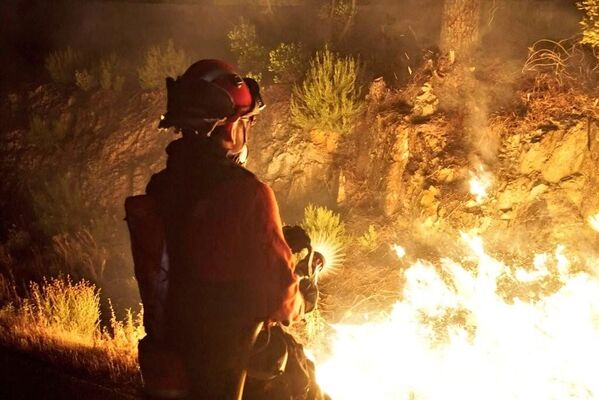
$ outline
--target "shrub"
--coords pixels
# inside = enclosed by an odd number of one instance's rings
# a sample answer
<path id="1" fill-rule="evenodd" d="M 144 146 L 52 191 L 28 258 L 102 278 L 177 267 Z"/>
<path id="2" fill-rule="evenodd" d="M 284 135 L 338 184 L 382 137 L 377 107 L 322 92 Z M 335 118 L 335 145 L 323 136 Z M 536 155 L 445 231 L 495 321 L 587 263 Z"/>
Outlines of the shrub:
<path id="1" fill-rule="evenodd" d="M 280 43 L 277 47 L 269 52 L 269 61 L 268 70 L 274 74 L 274 78 L 273 79 L 275 83 L 283 83 L 294 82 L 300 79 L 304 71 L 305 59 L 305 55 L 301 44 L 297 43 Z"/>
<path id="2" fill-rule="evenodd" d="M 188 66 L 189 62 L 189 58 L 184 50 L 175 48 L 174 42 L 170 39 L 167 43 L 161 46 L 153 46 L 148 49 L 145 55 L 145 59 L 144 63 L 138 70 L 138 74 L 140 86 L 145 89 L 151 89 L 159 87 L 163 85 L 167 76 L 175 77 L 183 73 Z"/>
<path id="3" fill-rule="evenodd" d="M 266 69 L 267 51 L 259 42 L 255 26 L 241 17 L 236 25 L 229 31 L 227 35 L 231 52 L 237 57 L 237 65 L 244 74 L 252 77 L 261 79 L 263 73 Z"/>
<path id="4" fill-rule="evenodd" d="M 16 298 L 16 287 L 13 279 L 4 275 L 4 274 L 0 273 L 0 310 L 8 304 L 12 304 L 12 303 Z"/>
<path id="5" fill-rule="evenodd" d="M 52 122 L 47 121 L 39 115 L 35 114 L 31 117 L 27 141 L 29 144 L 42 150 L 50 150 L 60 145 L 62 141 L 66 138 L 69 128 L 68 120 L 64 118 L 59 118 Z"/>
<path id="6" fill-rule="evenodd" d="M 132 352 L 137 352 L 137 347 L 138 343 L 145 335 L 145 330 L 143 324 L 143 309 L 138 313 L 134 314 L 129 308 L 125 312 L 125 317 L 122 321 L 117 318 L 112 303 L 109 299 L 110 311 L 111 315 L 109 329 L 102 329 L 102 336 L 106 342 L 119 349 L 128 349 Z"/>
<path id="7" fill-rule="evenodd" d="M 122 90 L 125 80 L 124 76 L 119 74 L 119 71 L 122 67 L 115 53 L 111 53 L 109 56 L 101 60 L 98 69 L 98 78 L 100 86 L 103 90 L 111 90 L 118 91 Z"/>
<path id="8" fill-rule="evenodd" d="M 13 348 L 61 368 L 66 366 L 91 379 L 108 379 L 129 386 L 138 382 L 137 343 L 145 334 L 142 323 L 143 309 L 138 314 L 127 310 L 124 321 L 118 320 L 112 310 L 108 327 L 100 328 L 100 307 L 99 292 L 93 284 L 83 281 L 73 284 L 70 277 L 44 280 L 41 285 L 32 283 L 26 297 L 16 295 L 13 303 L 0 308 L 0 345 Z"/>
<path id="9" fill-rule="evenodd" d="M 319 8 L 318 17 L 321 19 L 328 19 L 332 18 L 338 20 L 344 20 L 351 16 L 355 11 L 352 6 L 350 0 L 339 0 L 324 4 Z"/>
<path id="10" fill-rule="evenodd" d="M 358 238 L 358 243 L 365 251 L 369 252 L 373 252 L 378 246 L 378 233 L 373 225 L 369 225 L 368 229 L 363 235 Z"/>
<path id="11" fill-rule="evenodd" d="M 345 133 L 351 129 L 354 119 L 363 108 L 362 102 L 359 97 L 361 90 L 357 82 L 359 70 L 358 62 L 353 57 L 341 57 L 326 48 L 318 53 L 310 62 L 310 66 L 306 77 L 301 86 L 294 86 L 291 102 L 291 111 L 292 121 L 298 126 L 304 129 L 316 129 L 330 132 Z"/>
<path id="12" fill-rule="evenodd" d="M 116 53 L 111 53 L 108 57 L 101 59 L 95 66 L 81 70 L 75 71 L 76 85 L 85 91 L 89 91 L 98 87 L 99 87 L 105 90 L 111 90 L 120 91 L 124 84 L 125 79 L 123 75 L 119 74 L 119 70 L 122 68 L 117 57 Z"/>
<path id="13" fill-rule="evenodd" d="M 74 233 L 61 233 L 52 237 L 53 249 L 59 259 L 61 272 L 67 271 L 73 277 L 90 279 L 96 283 L 102 282 L 108 256 L 108 251 L 96 241 L 88 229 L 84 229 Z"/>
<path id="14" fill-rule="evenodd" d="M 37 222 L 40 229 L 50 237 L 58 233 L 71 232 L 77 232 L 83 224 L 84 226 L 90 223 L 92 216 L 91 212 L 87 207 L 82 195 L 81 187 L 79 183 L 71 173 L 64 174 L 54 174 L 42 181 L 43 177 L 37 178 L 41 181 L 31 182 L 30 188 L 33 210 L 37 218 Z"/>
<path id="15" fill-rule="evenodd" d="M 65 48 L 67 49 L 52 51 L 47 57 L 45 61 L 45 66 L 54 82 L 61 84 L 70 84 L 75 82 L 75 71 L 83 66 L 83 58 L 80 52 L 69 47 Z"/>
<path id="16" fill-rule="evenodd" d="M 343 260 L 345 253 L 345 248 L 349 241 L 349 237 L 346 233 L 345 224 L 340 220 L 340 216 L 327 208 L 310 205 L 304 211 L 304 218 L 301 225 L 306 231 L 312 240 L 312 246 L 314 250 L 322 253 L 325 258 L 325 269 L 320 273 L 325 275 L 336 270 Z"/>
<path id="17" fill-rule="evenodd" d="M 96 76 L 87 69 L 82 70 L 77 70 L 75 73 L 75 81 L 76 85 L 84 91 L 90 91 L 98 86 L 98 82 Z"/>
<path id="18" fill-rule="evenodd" d="M 585 14 L 580 22 L 583 36 L 582 35 L 581 43 L 589 45 L 593 47 L 599 47 L 599 0 L 581 0 L 576 3 L 578 9 L 584 12 Z"/>
<path id="19" fill-rule="evenodd" d="M 99 293 L 96 287 L 83 279 L 74 285 L 68 276 L 66 279 L 54 278 L 45 281 L 40 285 L 36 283 L 30 283 L 29 304 L 29 311 L 35 321 L 43 326 L 76 334 L 86 338 L 92 338 L 98 328 L 100 318 L 99 305 Z"/>

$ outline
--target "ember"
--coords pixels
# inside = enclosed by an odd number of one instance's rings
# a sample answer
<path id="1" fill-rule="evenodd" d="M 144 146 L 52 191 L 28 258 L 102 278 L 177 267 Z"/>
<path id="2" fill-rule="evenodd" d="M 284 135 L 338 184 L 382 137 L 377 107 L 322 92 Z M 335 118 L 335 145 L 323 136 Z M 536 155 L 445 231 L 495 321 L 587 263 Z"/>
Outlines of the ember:
<path id="1" fill-rule="evenodd" d="M 491 177 L 490 173 L 486 171 L 484 167 L 480 164 L 475 170 L 470 172 L 471 178 L 469 182 L 469 188 L 470 192 L 475 198 L 476 204 L 481 204 L 489 194 L 487 192 L 491 185 Z"/>
<path id="2" fill-rule="evenodd" d="M 403 258 L 406 254 L 406 253 L 405 249 L 401 246 L 397 244 L 395 244 L 391 246 L 392 250 L 393 250 L 399 259 Z"/>

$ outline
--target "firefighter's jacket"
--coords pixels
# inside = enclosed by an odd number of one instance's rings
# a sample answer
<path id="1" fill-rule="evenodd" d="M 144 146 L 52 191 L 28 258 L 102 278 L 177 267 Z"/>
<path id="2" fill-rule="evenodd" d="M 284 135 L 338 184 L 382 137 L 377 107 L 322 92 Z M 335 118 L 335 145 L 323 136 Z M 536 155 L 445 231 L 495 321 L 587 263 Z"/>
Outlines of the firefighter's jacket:
<path id="1" fill-rule="evenodd" d="M 160 306 L 148 311 L 148 305 L 163 302 L 168 283 L 166 314 L 177 313 L 180 308 L 186 308 L 184 315 L 198 305 L 185 303 L 195 299 L 182 293 L 205 287 L 223 294 L 227 300 L 233 298 L 228 306 L 213 311 L 231 313 L 230 307 L 238 308 L 232 312 L 247 319 L 281 321 L 293 319 L 302 313 L 303 302 L 291 262 L 291 252 L 283 237 L 278 207 L 272 190 L 250 172 L 228 160 L 205 139 L 184 138 L 173 142 L 167 147 L 168 159 L 166 168 L 153 176 L 147 187 L 147 195 L 129 198 L 126 206 L 136 272 L 142 298 L 147 311 L 146 328 L 157 321 L 162 322 Z"/>

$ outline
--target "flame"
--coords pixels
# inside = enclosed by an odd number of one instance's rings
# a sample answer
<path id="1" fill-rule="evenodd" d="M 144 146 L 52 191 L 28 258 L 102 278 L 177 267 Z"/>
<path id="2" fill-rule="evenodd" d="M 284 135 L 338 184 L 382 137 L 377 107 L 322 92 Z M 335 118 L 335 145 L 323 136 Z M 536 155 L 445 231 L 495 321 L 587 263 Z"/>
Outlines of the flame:
<path id="1" fill-rule="evenodd" d="M 590 216 L 589 216 L 587 220 L 589 224 L 595 231 L 599 232 L 599 213 L 594 214 L 596 215 Z"/>
<path id="2" fill-rule="evenodd" d="M 406 252 L 404 248 L 398 244 L 393 244 L 391 247 L 399 259 L 402 259 L 406 254 Z"/>
<path id="3" fill-rule="evenodd" d="M 491 175 L 485 170 L 484 166 L 480 165 L 474 171 L 470 171 L 471 178 L 469 182 L 470 193 L 474 196 L 477 204 L 481 204 L 488 195 L 487 191 L 490 187 L 492 182 Z"/>
<path id="4" fill-rule="evenodd" d="M 358 399 L 445 399 L 599 399 L 599 278 L 585 272 L 572 273 L 563 245 L 558 247 L 554 255 L 542 254 L 535 257 L 532 268 L 511 267 L 486 254 L 482 238 L 462 233 L 461 237 L 471 252 L 475 266 L 469 268 L 451 259 L 442 259 L 438 266 L 420 260 L 405 270 L 405 284 L 401 298 L 386 317 L 361 325 L 335 325 L 335 334 L 328 357 L 316 354 L 318 382 L 335 399 L 349 400 Z M 541 287 L 548 282 L 557 282 L 554 290 L 540 291 L 530 299 L 523 300 L 516 293 L 534 291 L 535 284 Z M 510 279 L 509 293 L 499 290 L 504 279 Z"/>

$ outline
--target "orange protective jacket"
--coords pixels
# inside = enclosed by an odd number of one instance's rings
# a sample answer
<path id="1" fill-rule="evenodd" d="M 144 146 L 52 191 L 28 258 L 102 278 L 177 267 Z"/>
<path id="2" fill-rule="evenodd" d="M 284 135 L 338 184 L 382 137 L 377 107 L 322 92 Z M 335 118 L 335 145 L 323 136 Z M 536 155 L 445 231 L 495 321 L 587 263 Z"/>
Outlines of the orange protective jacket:
<path id="1" fill-rule="evenodd" d="M 172 287 L 230 285 L 244 292 L 239 304 L 247 319 L 279 321 L 296 319 L 303 311 L 303 301 L 291 261 L 291 252 L 284 239 L 278 208 L 273 191 L 248 171 L 232 163 L 206 146 L 205 141 L 192 141 L 180 139 L 167 147 L 169 158 L 166 169 L 153 176 L 147 189 L 147 195 L 128 198 L 126 208 L 136 273 L 147 314 L 146 327 L 162 321 L 160 307 L 164 306 L 165 276 Z M 172 301 L 166 308 L 195 307 L 195 304 L 183 304 L 181 299 Z"/>

